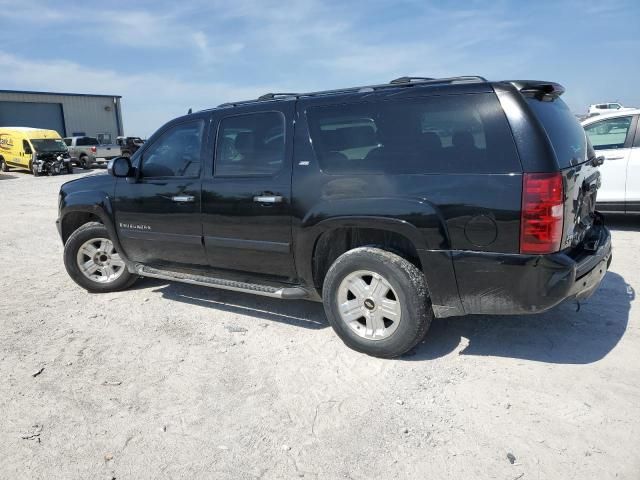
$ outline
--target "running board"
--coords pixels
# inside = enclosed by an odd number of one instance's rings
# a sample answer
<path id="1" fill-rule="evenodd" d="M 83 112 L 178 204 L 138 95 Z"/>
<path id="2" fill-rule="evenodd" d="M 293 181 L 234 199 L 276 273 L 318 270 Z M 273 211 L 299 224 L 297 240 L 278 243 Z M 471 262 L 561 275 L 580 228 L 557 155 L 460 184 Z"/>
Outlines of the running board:
<path id="1" fill-rule="evenodd" d="M 136 273 L 141 276 L 186 283 L 229 290 L 248 293 L 277 298 L 286 299 L 305 299 L 310 297 L 309 292 L 301 286 L 297 286 L 287 287 L 256 284 L 192 274 L 158 269 L 151 267 L 138 264 L 135 268 Z"/>

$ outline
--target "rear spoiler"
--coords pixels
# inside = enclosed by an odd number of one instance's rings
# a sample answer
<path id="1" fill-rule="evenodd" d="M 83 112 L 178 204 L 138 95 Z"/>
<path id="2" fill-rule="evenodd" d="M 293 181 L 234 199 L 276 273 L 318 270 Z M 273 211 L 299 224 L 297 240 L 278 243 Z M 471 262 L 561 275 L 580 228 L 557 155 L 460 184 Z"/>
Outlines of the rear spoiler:
<path id="1" fill-rule="evenodd" d="M 552 82 L 538 81 L 517 80 L 506 82 L 511 84 L 519 90 L 521 94 L 544 101 L 551 101 L 556 98 L 557 98 L 565 92 L 565 88 L 560 84 Z"/>

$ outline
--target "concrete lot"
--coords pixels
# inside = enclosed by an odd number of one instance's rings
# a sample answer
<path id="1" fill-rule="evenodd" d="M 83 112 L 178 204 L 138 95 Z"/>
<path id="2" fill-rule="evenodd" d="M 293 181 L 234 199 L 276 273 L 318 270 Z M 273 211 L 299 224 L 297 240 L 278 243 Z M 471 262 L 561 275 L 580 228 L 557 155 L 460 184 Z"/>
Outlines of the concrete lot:
<path id="1" fill-rule="evenodd" d="M 0 478 L 129 479 L 152 478 L 222 478 L 237 479 L 326 478 L 533 479 L 640 479 L 640 315 L 634 293 L 640 286 L 640 219 L 613 218 L 614 261 L 600 289 L 578 312 L 572 303 L 538 316 L 454 318 L 436 321 L 424 342 L 410 355 L 394 361 L 369 358 L 347 349 L 328 327 L 320 304 L 280 301 L 188 285 L 142 280 L 130 291 L 91 296 L 71 282 L 62 264 L 62 247 L 55 228 L 58 187 L 71 176 L 35 178 L 22 172 L 0 173 L 0 410 Z"/>

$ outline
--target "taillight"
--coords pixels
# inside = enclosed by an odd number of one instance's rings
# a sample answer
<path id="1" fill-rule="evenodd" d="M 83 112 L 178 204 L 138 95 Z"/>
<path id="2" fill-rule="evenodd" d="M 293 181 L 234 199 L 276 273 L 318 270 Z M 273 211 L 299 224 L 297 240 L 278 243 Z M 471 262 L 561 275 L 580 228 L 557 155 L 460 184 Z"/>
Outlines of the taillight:
<path id="1" fill-rule="evenodd" d="M 525 173 L 523 180 L 522 203 L 520 238 L 520 253 L 527 254 L 544 254 L 556 252 L 560 249 L 563 227 L 564 200 L 563 189 L 563 181 L 561 173 Z"/>
<path id="2" fill-rule="evenodd" d="M 91 149 L 92 152 L 95 153 L 97 152 L 97 150 L 96 146 L 92 146 Z"/>

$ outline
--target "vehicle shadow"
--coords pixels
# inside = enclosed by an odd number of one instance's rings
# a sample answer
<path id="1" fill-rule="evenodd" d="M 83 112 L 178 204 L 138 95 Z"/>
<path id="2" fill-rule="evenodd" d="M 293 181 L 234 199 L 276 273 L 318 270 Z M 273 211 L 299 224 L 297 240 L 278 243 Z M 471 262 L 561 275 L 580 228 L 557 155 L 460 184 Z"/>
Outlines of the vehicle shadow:
<path id="1" fill-rule="evenodd" d="M 608 272 L 599 288 L 592 297 L 583 303 L 578 312 L 576 303 L 566 302 L 549 311 L 536 315 L 491 316 L 487 315 L 440 319 L 434 321 L 424 341 L 401 359 L 408 361 L 420 361 L 438 358 L 458 350 L 458 355 L 470 355 L 506 357 L 562 364 L 588 364 L 602 359 L 614 348 L 622 337 L 627 327 L 631 303 L 635 297 L 635 292 L 619 274 Z"/>
<path id="2" fill-rule="evenodd" d="M 18 178 L 16 175 L 12 175 L 4 173 L 0 174 L 0 180 L 6 180 Z"/>
<path id="3" fill-rule="evenodd" d="M 152 290 L 161 293 L 163 298 L 235 314 L 249 315 L 261 320 L 274 321 L 294 326 L 312 329 L 323 329 L 329 326 L 321 303 L 301 300 L 283 300 L 244 293 L 181 283 L 168 283 Z M 150 279 L 144 279 L 140 288 L 148 287 Z"/>
<path id="4" fill-rule="evenodd" d="M 609 229 L 614 231 L 618 230 L 623 231 L 640 231 L 640 216 L 635 215 L 613 214 L 606 214 L 605 221 L 606 224 Z"/>

